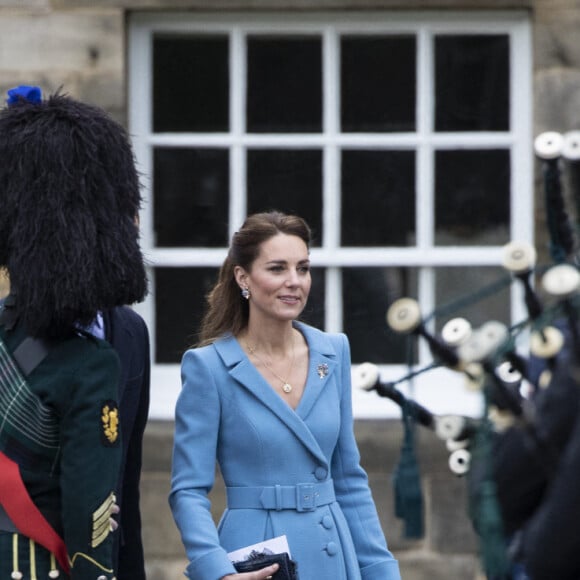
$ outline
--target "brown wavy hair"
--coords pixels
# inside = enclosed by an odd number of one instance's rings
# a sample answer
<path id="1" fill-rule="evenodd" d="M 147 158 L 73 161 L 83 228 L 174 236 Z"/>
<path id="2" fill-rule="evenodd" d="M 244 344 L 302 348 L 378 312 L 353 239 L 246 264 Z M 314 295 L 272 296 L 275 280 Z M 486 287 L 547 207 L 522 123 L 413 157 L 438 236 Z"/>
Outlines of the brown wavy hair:
<path id="1" fill-rule="evenodd" d="M 311 230 L 305 221 L 299 216 L 285 214 L 277 210 L 250 215 L 233 237 L 228 254 L 221 267 L 217 282 L 207 295 L 207 308 L 201 324 L 198 347 L 209 344 L 226 334 L 238 335 L 248 324 L 249 312 L 248 301 L 242 297 L 234 275 L 234 267 L 239 266 L 250 272 L 253 263 L 259 254 L 262 244 L 279 233 L 296 236 L 303 240 L 309 248 L 311 239 Z"/>

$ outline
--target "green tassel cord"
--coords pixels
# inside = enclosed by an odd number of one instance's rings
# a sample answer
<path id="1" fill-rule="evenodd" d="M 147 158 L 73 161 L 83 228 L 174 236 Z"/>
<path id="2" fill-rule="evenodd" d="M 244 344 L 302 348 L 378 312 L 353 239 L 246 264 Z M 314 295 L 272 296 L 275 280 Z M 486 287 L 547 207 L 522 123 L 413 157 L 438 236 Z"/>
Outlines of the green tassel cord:
<path id="1" fill-rule="evenodd" d="M 404 438 L 399 461 L 393 473 L 393 481 L 395 500 L 395 516 L 404 521 L 404 538 L 421 539 L 424 535 L 424 521 L 423 498 L 420 474 L 414 448 L 414 422 L 407 405 L 403 404 L 402 408 L 403 414 Z"/>
<path id="2" fill-rule="evenodd" d="M 479 536 L 482 565 L 487 575 L 494 578 L 510 579 L 510 562 L 508 557 L 501 514 L 496 492 L 496 487 L 491 474 L 492 444 L 492 432 L 490 422 L 484 418 L 474 439 L 474 443 L 471 451 L 472 455 L 470 472 L 469 515 Z M 487 402 L 484 417 L 487 417 Z"/>

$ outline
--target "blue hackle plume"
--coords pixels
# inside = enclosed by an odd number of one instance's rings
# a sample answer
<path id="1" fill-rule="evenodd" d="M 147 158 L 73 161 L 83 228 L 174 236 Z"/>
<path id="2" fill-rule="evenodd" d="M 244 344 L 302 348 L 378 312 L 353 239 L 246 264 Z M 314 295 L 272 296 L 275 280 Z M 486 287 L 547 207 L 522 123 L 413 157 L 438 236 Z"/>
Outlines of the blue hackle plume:
<path id="1" fill-rule="evenodd" d="M 42 92 L 40 88 L 36 86 L 24 85 L 20 85 L 7 91 L 8 98 L 6 100 L 6 104 L 9 106 L 15 105 L 23 100 L 32 103 L 40 103 L 42 100 Z"/>

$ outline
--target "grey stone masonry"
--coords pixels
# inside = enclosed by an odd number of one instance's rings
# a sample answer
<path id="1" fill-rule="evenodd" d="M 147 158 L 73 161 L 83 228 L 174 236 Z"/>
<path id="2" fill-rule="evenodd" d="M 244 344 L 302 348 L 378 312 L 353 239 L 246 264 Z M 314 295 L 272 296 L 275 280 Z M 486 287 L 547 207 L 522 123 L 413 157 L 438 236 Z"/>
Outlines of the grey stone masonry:
<path id="1" fill-rule="evenodd" d="M 417 459 L 421 473 L 425 512 L 425 537 L 419 540 L 410 540 L 403 537 L 403 524 L 393 514 L 393 490 L 391 482 L 393 470 L 399 459 L 403 433 L 400 420 L 360 420 L 355 423 L 355 431 L 361 454 L 361 463 L 366 470 L 382 524 L 391 550 L 399 560 L 403 577 L 407 580 L 476 580 L 481 572 L 477 552 L 478 543 L 467 514 L 466 480 L 456 477 L 448 468 L 448 453 L 443 442 L 431 432 L 421 427 L 417 427 L 416 436 Z M 146 431 L 144 461 L 141 489 L 144 543 L 149 580 L 178 580 L 184 578 L 183 571 L 187 563 L 182 545 L 171 515 L 167 499 L 170 486 L 170 470 L 173 439 L 173 422 L 151 421 Z M 212 502 L 212 513 L 216 522 L 225 506 L 223 484 L 218 471 L 215 486 L 210 495 Z"/>

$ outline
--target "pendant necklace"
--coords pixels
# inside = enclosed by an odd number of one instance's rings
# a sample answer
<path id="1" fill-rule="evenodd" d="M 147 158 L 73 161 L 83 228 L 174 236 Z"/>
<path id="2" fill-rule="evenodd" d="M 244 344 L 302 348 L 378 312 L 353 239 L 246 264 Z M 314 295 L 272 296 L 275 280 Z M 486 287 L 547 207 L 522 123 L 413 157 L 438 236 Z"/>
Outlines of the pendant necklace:
<path id="1" fill-rule="evenodd" d="M 253 347 L 246 343 L 246 346 L 251 355 L 252 355 L 262 363 L 282 384 L 282 389 L 284 393 L 288 394 L 292 392 L 293 388 L 291 384 L 287 380 L 283 378 L 275 372 L 270 364 L 258 355 Z M 292 342 L 292 357 L 290 365 L 287 376 L 290 377 L 294 364 L 295 356 L 294 339 Z"/>

